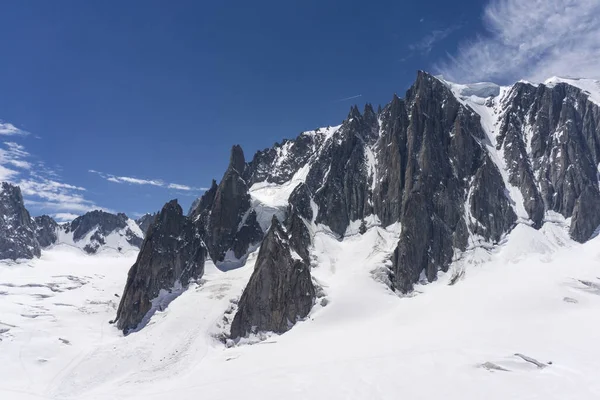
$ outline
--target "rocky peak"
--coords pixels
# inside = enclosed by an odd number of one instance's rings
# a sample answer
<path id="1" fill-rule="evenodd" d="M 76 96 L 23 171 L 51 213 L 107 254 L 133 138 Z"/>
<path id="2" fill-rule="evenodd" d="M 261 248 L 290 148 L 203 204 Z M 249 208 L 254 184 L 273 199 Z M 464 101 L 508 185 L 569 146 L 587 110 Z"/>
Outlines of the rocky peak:
<path id="1" fill-rule="evenodd" d="M 498 148 L 503 152 L 509 175 L 509 182 L 521 191 L 525 209 L 536 227 L 542 226 L 545 211 L 554 211 L 571 220 L 571 236 L 576 240 L 582 242 L 590 238 L 600 223 L 600 215 L 594 211 L 596 204 L 600 203 L 600 193 L 598 189 L 597 166 L 600 162 L 600 111 L 597 105 L 589 100 L 588 95 L 578 88 L 564 83 L 535 86 L 527 83 L 519 82 L 512 87 L 502 104 L 503 113 L 499 121 Z"/>
<path id="2" fill-rule="evenodd" d="M 81 244 L 84 251 L 90 254 L 94 254 L 101 248 L 107 244 L 107 237 L 110 235 L 116 235 L 123 238 L 123 242 L 139 249 L 143 239 L 143 233 L 134 221 L 132 221 L 123 213 L 114 214 L 99 210 L 94 210 L 76 218 L 71 222 L 64 225 L 64 232 L 68 235 L 72 235 L 73 242 Z M 116 250 L 121 251 L 122 247 L 118 244 Z"/>
<path id="3" fill-rule="evenodd" d="M 202 230 L 204 234 L 207 247 L 212 260 L 218 265 L 222 263 L 230 264 L 235 262 L 244 256 L 252 243 L 259 240 L 257 230 L 262 233 L 255 218 L 247 218 L 244 222 L 244 216 L 248 215 L 250 204 L 249 188 L 242 176 L 245 166 L 244 156 L 241 147 L 233 146 L 230 165 L 214 193 L 214 200 L 209 202 L 211 194 L 207 195 L 205 202 L 207 204 L 211 203 L 210 211 L 206 211 L 205 218 L 200 218 L 199 223 L 203 224 Z M 234 260 L 230 257 L 226 257 L 228 251 L 233 248 L 235 243 Z M 243 225 L 252 224 L 244 230 Z M 243 228 L 243 234 L 239 234 Z"/>
<path id="4" fill-rule="evenodd" d="M 0 191 L 0 259 L 10 259 L 14 260 L 22 258 L 28 258 L 39 257 L 41 253 L 40 249 L 40 245 L 36 237 L 36 231 L 35 224 L 24 205 L 23 198 L 19 187 L 3 181 Z"/>
<path id="5" fill-rule="evenodd" d="M 362 119 L 362 116 L 359 110 L 357 105 L 352 105 L 354 106 L 351 106 L 349 113 L 346 119 L 348 121 L 352 119 Z"/>
<path id="6" fill-rule="evenodd" d="M 240 176 L 243 175 L 246 163 L 245 164 L 245 159 L 244 154 L 242 148 L 238 145 L 234 145 L 231 150 L 230 161 L 229 168 L 235 169 Z"/>
<path id="7" fill-rule="evenodd" d="M 41 216 L 35 217 L 36 237 L 41 247 L 44 248 L 49 246 L 57 242 L 58 236 L 59 226 L 54 219 L 47 215 L 43 215 Z"/>
<path id="8" fill-rule="evenodd" d="M 144 325 L 155 310 L 167 305 L 162 302 L 161 294 L 166 298 L 172 298 L 177 291 L 188 286 L 190 282 L 198 279 L 203 275 L 206 251 L 197 228 L 190 218 L 183 215 L 183 211 L 176 200 L 172 200 L 163 207 L 148 230 L 146 237 L 143 242 L 135 264 L 131 267 L 115 320 L 117 327 L 127 333 Z"/>
<path id="9" fill-rule="evenodd" d="M 216 192 L 218 188 L 217 182 L 213 178 L 210 188 L 200 197 L 194 201 L 187 215 L 190 216 L 194 219 L 196 218 L 206 210 L 209 210 L 212 206 Z"/>
<path id="10" fill-rule="evenodd" d="M 315 291 L 310 272 L 309 264 L 290 247 L 290 237 L 277 218 L 273 217 L 271 226 L 261 245 L 254 270 L 238 304 L 238 309 L 231 326 L 231 337 L 236 338 L 262 331 L 269 331 L 280 333 L 287 331 L 298 320 L 306 317 L 314 304 Z"/>
<path id="11" fill-rule="evenodd" d="M 156 218 L 158 214 L 159 213 L 146 213 L 146 214 L 139 218 L 135 221 L 138 226 L 140 227 L 141 231 L 145 234 Z"/>

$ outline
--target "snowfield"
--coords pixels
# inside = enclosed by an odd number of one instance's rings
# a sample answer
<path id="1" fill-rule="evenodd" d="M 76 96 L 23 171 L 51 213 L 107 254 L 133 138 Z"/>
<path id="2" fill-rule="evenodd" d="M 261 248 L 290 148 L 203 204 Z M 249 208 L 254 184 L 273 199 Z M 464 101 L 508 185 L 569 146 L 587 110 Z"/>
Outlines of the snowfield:
<path id="1" fill-rule="evenodd" d="M 325 293 L 307 319 L 280 336 L 268 335 L 256 344 L 227 347 L 217 339 L 227 328 L 224 314 L 231 311 L 251 273 L 257 254 L 252 253 L 244 267 L 223 273 L 207 261 L 205 277 L 155 315 L 144 329 L 125 337 L 108 322 L 114 317 L 127 272 L 135 257 L 108 253 L 90 257 L 66 246 L 58 246 L 44 253 L 41 259 L 17 264 L 8 262 L 0 266 L 0 399 L 9 399 L 275 399 L 600 399 L 600 237 L 581 245 L 569 239 L 564 221 L 556 220 L 537 231 L 524 224 L 518 226 L 502 245 L 490 252 L 481 248 L 472 248 L 453 264 L 449 272 L 430 285 L 417 285 L 414 296 L 400 297 L 386 287 L 384 270 L 397 241 L 398 227 L 372 227 L 363 235 L 353 235 L 340 242 L 325 231 L 315 233 L 312 274 Z"/>

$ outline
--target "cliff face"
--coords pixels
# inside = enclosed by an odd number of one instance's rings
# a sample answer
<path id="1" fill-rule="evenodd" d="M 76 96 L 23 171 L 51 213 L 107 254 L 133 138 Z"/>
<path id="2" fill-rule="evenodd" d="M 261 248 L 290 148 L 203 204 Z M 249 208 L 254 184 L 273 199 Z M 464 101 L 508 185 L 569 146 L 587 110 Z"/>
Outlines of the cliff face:
<path id="1" fill-rule="evenodd" d="M 190 219 L 185 216 L 177 201 L 173 200 L 164 206 L 149 229 L 143 243 L 136 262 L 129 271 L 126 285 L 120 302 L 115 321 L 118 327 L 126 333 L 138 327 L 152 309 L 153 302 L 162 291 L 171 291 L 177 284 L 186 288 L 190 281 L 199 279 L 203 275 L 206 250 L 198 231 Z"/>
<path id="2" fill-rule="evenodd" d="M 240 299 L 238 310 L 233 320 L 231 328 L 231 337 L 235 338 L 261 331 L 270 331 L 278 333 L 282 333 L 290 329 L 297 320 L 306 317 L 313 306 L 315 295 L 315 289 L 312 282 L 309 264 L 292 247 L 289 234 L 278 221 L 275 216 L 270 228 L 261 245 L 253 273 Z"/>
<path id="3" fill-rule="evenodd" d="M 36 235 L 36 225 L 24 205 L 23 198 L 19 187 L 3 182 L 0 191 L 0 259 L 9 259 L 14 260 L 23 258 L 28 259 L 39 257 L 41 253 L 40 244 Z"/>
<path id="4" fill-rule="evenodd" d="M 190 211 L 190 217 L 199 224 L 210 256 L 218 264 L 225 263 L 233 259 L 237 260 L 243 258 L 252 244 L 259 242 L 263 238 L 263 233 L 256 219 L 256 214 L 250 210 L 250 201 L 249 188 L 243 177 L 246 166 L 244 155 L 240 146 L 234 146 L 231 151 L 230 164 L 218 186 L 214 181 L 210 189 L 199 199 Z"/>
<path id="5" fill-rule="evenodd" d="M 541 224 L 545 210 L 555 211 L 567 218 L 572 217 L 570 235 L 579 242 L 587 241 L 600 224 L 600 215 L 597 211 L 600 203 L 600 193 L 598 189 L 598 165 L 600 161 L 600 109 L 582 90 L 564 83 L 534 86 L 526 83 L 517 83 L 505 98 L 502 105 L 504 112 L 498 134 L 498 148 L 503 150 L 512 184 L 520 188 L 529 214 L 536 225 Z"/>

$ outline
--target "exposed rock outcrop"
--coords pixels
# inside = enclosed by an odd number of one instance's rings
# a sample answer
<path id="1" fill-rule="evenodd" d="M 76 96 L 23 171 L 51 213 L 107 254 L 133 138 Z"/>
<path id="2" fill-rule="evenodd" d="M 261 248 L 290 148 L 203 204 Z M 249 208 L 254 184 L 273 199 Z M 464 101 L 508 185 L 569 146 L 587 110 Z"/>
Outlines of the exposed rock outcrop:
<path id="1" fill-rule="evenodd" d="M 28 259 L 40 256 L 41 252 L 40 245 L 36 237 L 36 227 L 34 222 L 24 205 L 23 198 L 19 187 L 3 182 L 0 191 L 0 259 L 9 259 L 14 260 L 23 258 Z"/>
<path id="2" fill-rule="evenodd" d="M 144 234 L 145 235 L 151 225 L 153 224 L 157 217 L 158 213 L 146 213 L 146 214 L 136 220 L 135 221 L 140 228 L 141 230 Z"/>
<path id="3" fill-rule="evenodd" d="M 290 329 L 296 321 L 306 317 L 313 306 L 315 295 L 315 288 L 312 282 L 309 265 L 290 245 L 290 236 L 274 216 L 271 227 L 265 237 L 260 248 L 254 271 L 240 299 L 237 312 L 231 326 L 231 337 L 236 338 L 260 331 L 270 331 L 278 333 L 282 333 Z"/>
<path id="4" fill-rule="evenodd" d="M 247 254 L 252 245 L 259 243 L 264 235 L 257 220 L 256 212 L 250 209 L 251 204 L 248 186 L 243 177 L 246 166 L 244 155 L 240 146 L 236 145 L 232 148 L 229 166 L 218 186 L 214 180 L 210 189 L 199 199 L 195 203 L 190 210 L 189 216 L 199 227 L 211 258 L 218 265 L 228 269 L 230 264 L 238 266 L 238 260 L 243 259 Z"/>
<path id="5" fill-rule="evenodd" d="M 41 247 L 44 248 L 52 245 L 56 243 L 58 239 L 58 232 L 60 228 L 54 219 L 47 215 L 43 215 L 34 218 L 36 230 L 36 237 Z"/>
<path id="6" fill-rule="evenodd" d="M 541 84 L 537 86 L 520 82 L 513 86 L 501 105 L 504 110 L 498 135 L 498 147 L 504 151 L 505 160 L 509 170 L 511 183 L 521 189 L 527 211 L 537 227 L 541 224 L 545 210 L 555 211 L 567 218 L 571 217 L 571 237 L 580 242 L 587 241 L 600 224 L 600 215 L 597 211 L 600 198 L 597 167 L 600 162 L 600 107 L 591 101 L 583 91 L 573 86 L 562 83 L 550 86 Z"/>
<path id="7" fill-rule="evenodd" d="M 190 218 L 183 215 L 183 211 L 176 200 L 172 200 L 164 206 L 149 229 L 136 261 L 129 271 L 126 285 L 118 309 L 115 321 L 119 329 L 123 330 L 126 334 L 140 325 L 152 310 L 154 300 L 158 298 L 162 291 L 169 292 L 177 286 L 187 287 L 190 281 L 199 279 L 203 275 L 206 251 L 198 230 Z"/>
<path id="8" fill-rule="evenodd" d="M 86 237 L 87 241 L 82 249 L 89 254 L 95 254 L 102 246 L 106 245 L 106 237 L 111 234 L 115 233 L 125 238 L 126 242 L 135 247 L 139 248 L 143 240 L 143 234 L 134 231 L 129 223 L 128 217 L 124 213 L 113 214 L 99 210 L 94 210 L 74 219 L 71 223 L 65 225 L 65 234 L 72 234 L 73 242 L 80 242 Z"/>

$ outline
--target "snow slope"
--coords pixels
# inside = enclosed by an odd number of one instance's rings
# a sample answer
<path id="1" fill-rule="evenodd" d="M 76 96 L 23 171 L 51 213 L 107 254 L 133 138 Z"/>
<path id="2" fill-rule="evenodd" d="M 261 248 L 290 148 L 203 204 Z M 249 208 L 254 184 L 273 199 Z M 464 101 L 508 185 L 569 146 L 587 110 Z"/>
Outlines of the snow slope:
<path id="1" fill-rule="evenodd" d="M 591 79 L 575 78 L 564 78 L 555 76 L 555 77 L 550 78 L 544 82 L 546 85 L 551 87 L 559 83 L 565 83 L 578 88 L 588 95 L 588 99 L 598 105 L 600 105 L 600 81 Z"/>
<path id="2" fill-rule="evenodd" d="M 600 237 L 582 245 L 569 240 L 566 225 L 548 222 L 539 232 L 521 223 L 493 253 L 476 247 L 453 265 L 451 271 L 429 285 L 417 286 L 414 296 L 400 298 L 379 281 L 397 240 L 397 227 L 371 227 L 366 234 L 349 236 L 340 242 L 324 230 L 316 232 L 313 252 L 313 274 L 325 295 L 307 319 L 282 336 L 271 336 L 257 344 L 227 347 L 216 338 L 228 325 L 222 318 L 242 291 L 251 273 L 257 253 L 253 253 L 244 267 L 223 273 L 209 263 L 202 284 L 192 287 L 172 302 L 165 311 L 157 313 L 143 330 L 125 337 L 107 322 L 113 317 L 132 257 L 88 257 L 65 248 L 55 248 L 27 264 L 8 264 L 0 266 L 0 329 L 9 331 L 0 334 L 0 399 L 146 399 L 233 399 L 399 399 L 509 399 L 597 399 L 600 395 L 600 350 L 598 339 L 600 300 Z M 540 360 L 541 368 L 514 353 Z"/>
<path id="3" fill-rule="evenodd" d="M 133 220 L 129 219 L 127 227 L 122 229 L 116 229 L 106 236 L 102 236 L 104 244 L 98 242 L 93 238 L 94 234 L 98 231 L 98 227 L 93 229 L 80 239 L 75 241 L 73 236 L 73 232 L 67 232 L 60 228 L 57 233 L 58 238 L 56 246 L 70 246 L 79 249 L 83 252 L 87 245 L 97 249 L 95 254 L 106 253 L 118 253 L 132 255 L 137 255 L 139 248 L 129 243 L 127 239 L 128 235 L 127 230 L 130 229 L 133 234 L 141 239 L 144 235 L 139 227 Z"/>

